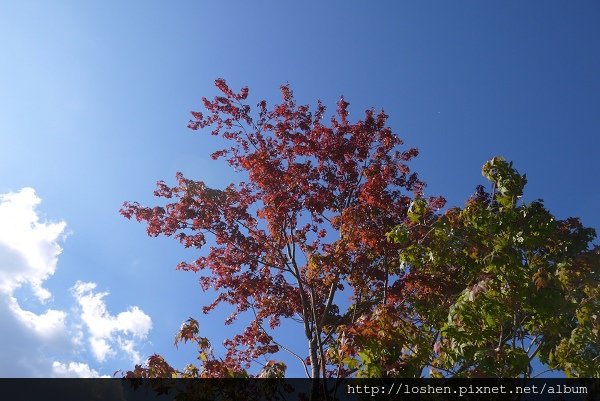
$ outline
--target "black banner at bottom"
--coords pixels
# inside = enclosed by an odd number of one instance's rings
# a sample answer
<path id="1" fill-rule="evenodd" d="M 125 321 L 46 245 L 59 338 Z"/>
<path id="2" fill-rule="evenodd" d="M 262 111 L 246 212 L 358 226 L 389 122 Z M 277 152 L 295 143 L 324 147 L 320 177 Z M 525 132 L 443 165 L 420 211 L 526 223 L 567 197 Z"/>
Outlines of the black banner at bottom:
<path id="1" fill-rule="evenodd" d="M 394 400 L 455 400 L 459 401 L 490 400 L 539 401 L 544 400 L 585 401 L 600 400 L 600 379 L 338 379 L 315 380 L 307 379 L 0 379 L 0 398 L 7 401 L 47 399 L 69 401 L 73 400 L 160 401 L 238 400 L 261 401 L 286 401 L 325 400 L 329 401 Z"/>

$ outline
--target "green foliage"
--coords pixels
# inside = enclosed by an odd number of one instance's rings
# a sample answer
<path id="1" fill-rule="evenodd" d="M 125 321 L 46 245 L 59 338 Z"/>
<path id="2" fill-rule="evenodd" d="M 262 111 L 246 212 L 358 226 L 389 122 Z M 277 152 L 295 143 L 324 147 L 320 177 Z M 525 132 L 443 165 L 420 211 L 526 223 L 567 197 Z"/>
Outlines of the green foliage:
<path id="1" fill-rule="evenodd" d="M 531 362 L 536 356 L 550 368 L 563 370 L 567 375 L 600 377 L 600 252 L 597 246 L 590 250 L 595 231 L 582 225 L 578 219 L 557 220 L 539 200 L 527 204 L 518 202 L 527 180 L 503 159 L 497 156 L 483 166 L 483 175 L 492 182 L 493 194 L 487 194 L 481 186 L 463 209 L 454 208 L 441 215 L 435 215 L 429 210 L 425 201 L 414 202 L 406 222 L 391 232 L 388 238 L 404 246 L 399 254 L 408 278 L 414 277 L 412 288 L 404 301 L 413 307 L 413 321 L 419 321 L 428 335 L 435 331 L 437 339 L 428 361 L 434 372 L 461 377 L 496 376 L 514 377 L 532 375 Z M 438 302 L 430 295 L 438 289 L 445 289 L 444 296 L 448 302 Z"/>
<path id="2" fill-rule="evenodd" d="M 482 172 L 484 176 L 494 184 L 494 187 L 497 192 L 496 199 L 503 207 L 513 207 L 516 203 L 517 199 L 522 196 L 524 187 L 527 182 L 525 175 L 520 175 L 516 170 L 512 168 L 512 162 L 506 162 L 502 157 L 494 157 L 484 165 Z"/>

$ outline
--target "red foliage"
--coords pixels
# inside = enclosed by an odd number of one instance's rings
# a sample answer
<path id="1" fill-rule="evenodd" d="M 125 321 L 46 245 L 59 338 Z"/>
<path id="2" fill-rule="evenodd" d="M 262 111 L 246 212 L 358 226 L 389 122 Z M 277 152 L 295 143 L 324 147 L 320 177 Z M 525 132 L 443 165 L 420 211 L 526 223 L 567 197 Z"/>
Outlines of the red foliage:
<path id="1" fill-rule="evenodd" d="M 367 109 L 363 121 L 349 122 L 349 103 L 342 98 L 338 103 L 337 112 L 327 125 L 324 121 L 325 108 L 319 101 L 313 111 L 306 105 L 297 105 L 289 85 L 281 86 L 283 102 L 269 109 L 265 101 L 258 102 L 258 115 L 251 117 L 251 107 L 244 103 L 248 95 L 247 87 L 236 93 L 220 78 L 215 84 L 222 94 L 212 100 L 202 99 L 207 113 L 193 112 L 189 127 L 194 130 L 211 127 L 213 134 L 232 144 L 212 154 L 213 159 L 224 158 L 234 169 L 248 173 L 248 181 L 230 185 L 222 190 L 211 189 L 202 182 L 188 179 L 178 172 L 174 188 L 159 180 L 155 196 L 177 200 L 162 207 L 146 207 L 126 202 L 121 210 L 123 216 L 146 222 L 148 235 L 175 236 L 185 247 L 204 248 L 209 236 L 215 241 L 207 253 L 190 263 L 181 262 L 177 269 L 209 272 L 200 279 L 203 290 L 210 288 L 220 292 L 214 302 L 203 308 L 206 314 L 223 302 L 234 305 L 235 310 L 228 323 L 240 313 L 252 309 L 257 318 L 242 333 L 225 342 L 228 352 L 223 362 L 226 366 L 245 368 L 257 357 L 276 352 L 281 348 L 264 329 L 263 322 L 267 321 L 271 328 L 278 326 L 281 318 L 300 317 L 309 345 L 309 358 L 313 377 L 326 373 L 325 344 L 332 339 L 331 328 L 349 318 L 340 312 L 341 305 L 335 296 L 337 291 L 349 286 L 357 298 L 385 303 L 393 287 L 388 285 L 389 275 L 398 264 L 397 245 L 387 240 L 385 234 L 405 219 L 412 195 L 420 196 L 424 185 L 405 163 L 418 154 L 416 149 L 399 150 L 402 141 L 386 126 L 387 114 Z M 189 332 L 180 339 L 188 339 Z"/>

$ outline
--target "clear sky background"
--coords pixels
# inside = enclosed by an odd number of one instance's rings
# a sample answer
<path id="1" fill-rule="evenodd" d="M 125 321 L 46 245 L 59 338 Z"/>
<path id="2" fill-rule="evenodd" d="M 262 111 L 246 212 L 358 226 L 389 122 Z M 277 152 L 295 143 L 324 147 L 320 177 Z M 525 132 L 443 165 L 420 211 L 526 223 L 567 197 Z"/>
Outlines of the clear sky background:
<path id="1" fill-rule="evenodd" d="M 184 252 L 173 239 L 148 238 L 142 225 L 127 221 L 117 213 L 124 200 L 154 205 L 155 181 L 162 179 L 172 184 L 177 170 L 217 188 L 239 179 L 207 156 L 220 145 L 214 138 L 186 129 L 190 111 L 201 109 L 200 97 L 216 95 L 213 80 L 223 76 L 233 88 L 249 85 L 252 99 L 278 100 L 278 85 L 289 82 L 300 102 L 311 103 L 320 98 L 331 109 L 342 94 L 351 102 L 351 118 L 358 119 L 366 107 L 384 108 L 396 133 L 422 153 L 411 165 L 428 184 L 427 194 L 445 196 L 451 205 L 461 205 L 483 181 L 480 166 L 492 156 L 503 155 L 528 176 L 526 199 L 544 198 L 548 208 L 559 217 L 580 216 L 586 225 L 600 229 L 598 178 L 600 174 L 600 5 L 597 1 L 412 2 L 380 1 L 275 2 L 109 1 L 104 2 L 0 0 L 0 195 L 0 297 L 0 376 L 76 376 L 111 375 L 156 352 L 179 368 L 195 360 L 194 348 L 175 349 L 172 339 L 180 324 L 190 316 L 200 318 L 201 334 L 211 338 L 216 349 L 232 329 L 223 325 L 226 308 L 204 317 L 199 310 L 213 298 L 200 292 L 195 274 L 175 271 L 176 263 L 194 258 L 194 252 Z M 303 349 L 304 340 L 286 334 L 288 343 Z M 290 366 L 290 373 L 300 375 L 300 366 Z"/>

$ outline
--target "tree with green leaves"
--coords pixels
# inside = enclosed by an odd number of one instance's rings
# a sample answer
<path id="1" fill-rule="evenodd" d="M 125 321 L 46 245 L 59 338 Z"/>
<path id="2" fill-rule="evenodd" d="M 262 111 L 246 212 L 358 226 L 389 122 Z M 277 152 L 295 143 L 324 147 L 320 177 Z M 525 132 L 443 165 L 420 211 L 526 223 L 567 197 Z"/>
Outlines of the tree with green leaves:
<path id="1" fill-rule="evenodd" d="M 577 217 L 558 221 L 544 206 L 541 199 L 526 203 L 521 200 L 527 177 L 518 173 L 509 162 L 497 156 L 484 165 L 483 174 L 492 184 L 491 194 L 480 186 L 463 208 L 452 208 L 440 214 L 425 200 L 418 199 L 413 202 L 405 222 L 397 226 L 388 237 L 401 246 L 399 280 L 404 289 L 403 297 L 379 316 L 368 317 L 365 328 L 353 328 L 358 346 L 355 351 L 361 374 L 369 376 L 413 374 L 428 366 L 433 377 L 532 377 L 532 362 L 536 358 L 550 369 L 563 371 L 568 377 L 600 377 L 600 248 L 591 244 L 596 232 L 582 225 Z M 397 319 L 402 314 L 409 314 L 413 327 L 404 327 L 406 319 Z M 405 361 L 404 370 L 393 369 L 399 359 Z M 372 326 L 379 329 L 374 336 Z M 412 329 L 413 337 L 406 338 Z"/>

